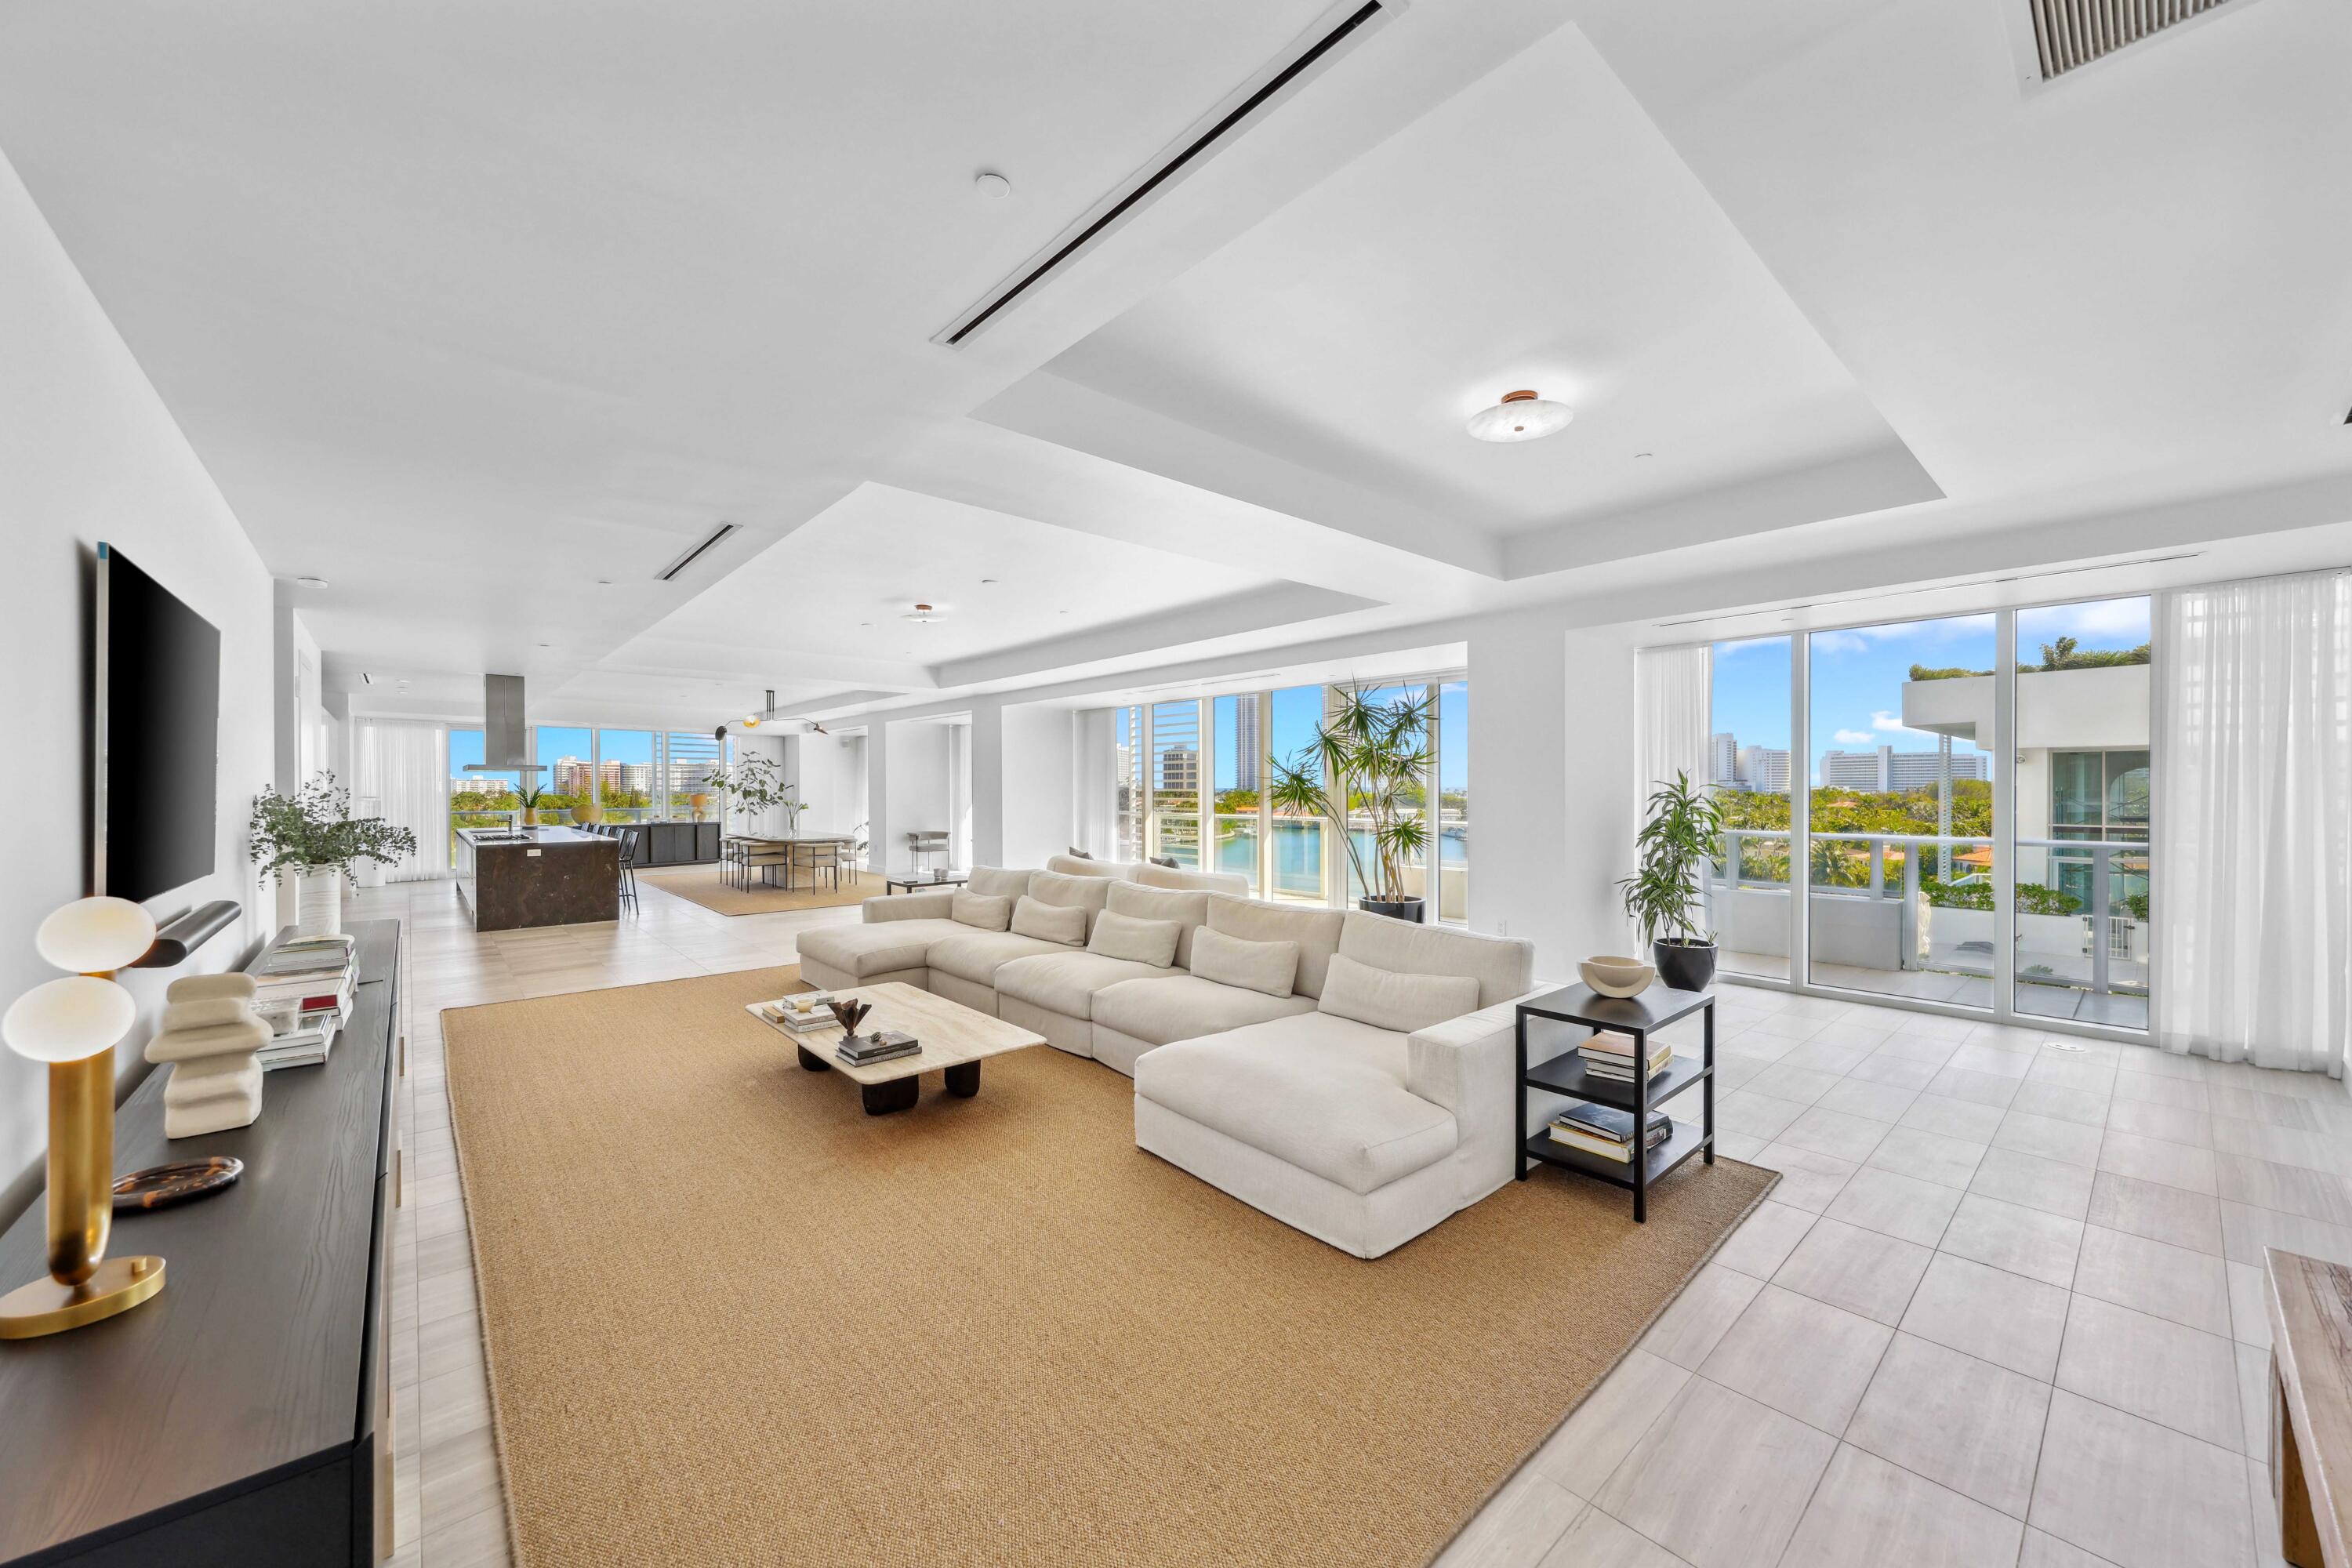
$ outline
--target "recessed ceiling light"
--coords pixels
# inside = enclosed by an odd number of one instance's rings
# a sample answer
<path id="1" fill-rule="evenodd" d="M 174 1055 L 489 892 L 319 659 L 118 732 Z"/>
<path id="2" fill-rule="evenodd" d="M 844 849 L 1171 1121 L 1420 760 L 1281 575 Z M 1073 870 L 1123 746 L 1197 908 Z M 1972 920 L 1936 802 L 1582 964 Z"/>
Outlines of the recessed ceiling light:
<path id="1" fill-rule="evenodd" d="M 975 191 L 982 199 L 1000 200 L 1009 195 L 1011 188 L 1010 181 L 1000 174 L 991 171 L 984 171 L 976 175 L 973 183 Z"/>
<path id="2" fill-rule="evenodd" d="M 998 584 L 999 579 L 992 577 L 981 579 L 981 583 L 984 585 Z"/>
<path id="3" fill-rule="evenodd" d="M 1637 459 L 1645 459 L 1650 458 L 1654 455 L 1651 452 L 1646 450 L 1634 453 L 1633 457 Z"/>
<path id="4" fill-rule="evenodd" d="M 330 585 L 328 580 L 321 577 L 311 575 L 305 575 L 296 578 L 297 584 L 303 586 L 316 588 L 324 588 Z"/>
<path id="5" fill-rule="evenodd" d="M 1564 428 L 1573 419 L 1573 410 L 1567 405 L 1542 399 L 1532 389 L 1507 392 L 1497 405 L 1479 410 L 1467 423 L 1468 433 L 1481 440 L 1500 443 L 1538 439 Z"/>

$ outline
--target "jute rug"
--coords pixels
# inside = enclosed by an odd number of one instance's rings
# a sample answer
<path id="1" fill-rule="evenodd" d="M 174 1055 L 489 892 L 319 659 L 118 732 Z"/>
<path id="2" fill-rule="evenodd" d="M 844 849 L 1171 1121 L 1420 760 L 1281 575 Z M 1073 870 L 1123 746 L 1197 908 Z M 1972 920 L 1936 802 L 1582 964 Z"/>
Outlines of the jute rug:
<path id="1" fill-rule="evenodd" d="M 444 1014 L 449 1090 L 476 1257 L 499 1447 L 520 1561 L 529 1568 L 609 1564 L 1423 1565 L 1591 1389 L 1776 1178 L 1744 1163 L 1690 1164 L 1654 1193 L 1650 1224 L 1637 1227 L 1619 1190 L 1548 1169 L 1370 1263 L 1295 1232 L 1133 1146 L 1129 1080 L 1045 1046 L 988 1060 L 977 1099 L 949 1099 L 931 1077 L 913 1110 L 869 1119 L 850 1083 L 797 1067 L 789 1045 L 740 1009 L 799 984 L 790 967 L 482 1006 Z"/>
<path id="2" fill-rule="evenodd" d="M 849 906 L 887 892 L 882 875 L 844 870 L 837 889 L 825 882 L 812 889 L 804 884 L 789 889 L 764 885 L 756 876 L 748 889 L 726 880 L 716 865 L 698 865 L 674 868 L 639 869 L 638 880 L 719 913 L 731 916 Z M 805 879 L 805 869 L 794 874 Z"/>

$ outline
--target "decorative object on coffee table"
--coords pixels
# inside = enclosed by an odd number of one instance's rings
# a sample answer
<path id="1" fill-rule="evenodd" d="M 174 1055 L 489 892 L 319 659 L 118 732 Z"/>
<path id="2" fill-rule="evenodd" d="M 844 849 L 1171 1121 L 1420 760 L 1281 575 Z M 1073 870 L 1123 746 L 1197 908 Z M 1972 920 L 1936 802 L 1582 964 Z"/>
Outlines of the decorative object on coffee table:
<path id="1" fill-rule="evenodd" d="M 231 1157 L 216 1157 L 149 1167 L 117 1178 L 112 1186 L 112 1210 L 118 1214 L 164 1208 L 215 1193 L 235 1183 L 244 1172 L 243 1161 Z"/>
<path id="2" fill-rule="evenodd" d="M 1580 978 L 1597 994 L 1607 997 L 1626 998 L 1640 994 L 1657 976 L 1654 965 L 1635 958 L 1612 955 L 1597 955 L 1580 963 Z"/>
<path id="3" fill-rule="evenodd" d="M 853 1038 L 846 1035 L 824 1056 L 796 1041 L 796 1060 L 808 1072 L 835 1071 L 859 1084 L 865 1112 L 877 1116 L 912 1108 L 919 1100 L 919 1079 L 923 1072 L 940 1071 L 950 1095 L 968 1099 L 979 1091 L 981 1060 L 989 1056 L 1045 1044 L 1045 1037 L 930 993 L 896 981 L 861 987 L 855 1018 L 861 1023 L 871 1010 L 878 1014 L 875 1037 L 895 1030 L 916 1037 L 919 1051 L 867 1063 L 843 1059 L 837 1052 Z M 761 1011 L 772 1004 L 752 1003 L 744 1009 L 772 1027 L 775 1024 Z"/>
<path id="4" fill-rule="evenodd" d="M 1553 990 L 1520 1002 L 1516 1008 L 1515 1135 L 1521 1140 L 1516 1175 L 1526 1181 L 1531 1160 L 1580 1172 L 1633 1190 L 1635 1223 L 1645 1223 L 1649 1187 L 1696 1152 L 1715 1163 L 1715 996 L 1655 986 L 1639 997 L 1615 998 L 1597 994 L 1587 985 Z M 1675 1121 L 1661 1141 L 1646 1142 L 1637 1157 L 1617 1163 L 1541 1131 L 1526 1137 L 1528 1089 L 1632 1113 L 1626 1128 L 1650 1128 L 1658 1107 L 1696 1083 L 1702 1088 L 1702 1121 Z M 1694 1013 L 1703 1013 L 1702 1057 L 1672 1056 L 1653 1072 L 1653 1034 Z M 1581 1047 L 1587 1030 L 1631 1037 L 1630 1079 L 1591 1069 Z M 1534 1051 L 1547 1057 L 1530 1066 Z"/>
<path id="5" fill-rule="evenodd" d="M 154 1296 L 164 1281 L 164 1259 L 152 1256 L 108 1258 L 114 1133 L 114 1047 L 136 1023 L 136 1005 L 110 974 L 143 956 L 154 942 L 155 924 L 141 905 L 119 899 L 92 897 L 52 912 L 36 933 L 37 950 L 51 964 L 82 973 L 44 983 L 19 997 L 0 1019 L 0 1035 L 11 1049 L 47 1068 L 47 1247 L 48 1275 L 0 1295 L 0 1339 L 33 1338 L 79 1327 L 118 1314 Z"/>
<path id="6" fill-rule="evenodd" d="M 148 1043 L 144 1054 L 149 1062 L 168 1066 L 170 1076 L 163 1090 L 165 1137 L 173 1139 L 205 1135 L 252 1124 L 261 1110 L 264 1070 L 257 1053 L 271 1044 L 272 1029 L 253 1011 L 257 982 L 252 974 L 244 973 L 185 977 L 169 987 L 162 1030 Z"/>
<path id="7" fill-rule="evenodd" d="M 1355 882 L 1363 889 L 1360 909 L 1419 923 L 1426 921 L 1423 896 L 1408 891 L 1407 865 L 1427 854 L 1429 827 L 1421 799 L 1429 773 L 1428 729 L 1430 701 L 1426 692 L 1377 702 L 1363 689 L 1351 686 L 1334 689 L 1333 705 L 1308 744 L 1287 759 L 1271 758 L 1269 799 L 1276 811 L 1343 824 L 1368 816 L 1371 859 L 1368 865 L 1356 842 L 1360 832 L 1339 833 Z"/>
<path id="8" fill-rule="evenodd" d="M 870 1014 L 872 1007 L 870 1003 L 863 1002 L 855 997 L 837 998 L 827 1005 L 843 1027 L 845 1041 L 854 1042 L 858 1038 L 858 1027 L 863 1019 Z"/>
<path id="9" fill-rule="evenodd" d="M 1704 925 L 1703 877 L 1721 833 L 1721 809 L 1706 785 L 1693 785 L 1686 773 L 1678 772 L 1673 784 L 1660 783 L 1648 800 L 1648 817 L 1637 838 L 1637 873 L 1619 882 L 1626 914 L 1635 921 L 1653 953 L 1658 977 L 1672 990 L 1704 992 L 1713 980 L 1717 952 L 1712 932 Z"/>

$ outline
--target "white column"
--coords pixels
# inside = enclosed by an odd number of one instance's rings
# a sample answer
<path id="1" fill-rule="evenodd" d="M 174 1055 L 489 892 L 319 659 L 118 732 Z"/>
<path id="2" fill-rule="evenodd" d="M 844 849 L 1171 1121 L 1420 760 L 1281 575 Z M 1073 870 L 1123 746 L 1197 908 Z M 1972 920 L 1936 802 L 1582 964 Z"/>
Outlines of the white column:
<path id="1" fill-rule="evenodd" d="M 1075 811 L 1075 711 L 1065 707 L 1009 705 L 1002 710 L 1002 751 L 999 774 L 1002 784 L 1003 864 L 1022 868 L 1040 868 L 1048 857 L 1066 851 Z"/>
<path id="2" fill-rule="evenodd" d="M 973 701 L 971 730 L 971 765 L 972 819 L 972 864 L 986 866 L 1007 865 L 1004 852 L 1005 803 L 1003 708 L 1000 699 L 981 697 Z"/>
<path id="3" fill-rule="evenodd" d="M 866 767 L 866 817 L 868 843 L 866 869 L 878 874 L 896 868 L 903 857 L 897 857 L 889 836 L 888 787 L 888 723 L 877 715 L 868 721 L 865 751 Z"/>

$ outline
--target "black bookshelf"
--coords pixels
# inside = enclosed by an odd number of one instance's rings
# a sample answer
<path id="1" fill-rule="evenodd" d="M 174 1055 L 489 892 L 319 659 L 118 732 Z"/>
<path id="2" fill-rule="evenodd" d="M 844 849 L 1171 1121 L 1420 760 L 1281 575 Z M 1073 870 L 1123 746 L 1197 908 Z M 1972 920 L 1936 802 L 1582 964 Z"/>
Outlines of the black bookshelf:
<path id="1" fill-rule="evenodd" d="M 1632 998 L 1605 997 L 1580 984 L 1542 994 L 1517 1004 L 1516 1022 L 1516 1126 L 1520 1142 L 1517 1179 L 1527 1180 L 1534 1162 L 1578 1172 L 1633 1191 L 1635 1222 L 1645 1223 L 1649 1186 L 1696 1154 L 1710 1165 L 1715 1162 L 1715 998 L 1712 992 L 1692 993 L 1655 986 Z M 1633 1115 L 1637 1138 L 1648 1125 L 1650 1111 L 1696 1084 L 1701 1089 L 1702 1116 L 1700 1122 L 1676 1121 L 1667 1138 L 1623 1164 L 1554 1141 L 1544 1131 L 1527 1135 L 1528 1089 L 1622 1110 Z M 1675 1055 L 1660 1073 L 1632 1080 L 1613 1079 L 1587 1070 L 1577 1050 L 1591 1030 L 1605 1030 L 1632 1037 L 1635 1063 L 1647 1066 L 1650 1036 L 1696 1012 L 1703 1016 L 1702 1056 Z M 1530 1066 L 1531 1047 L 1548 1053 Z"/>

